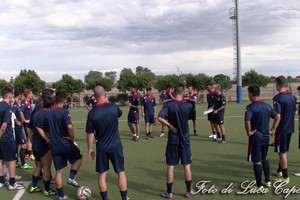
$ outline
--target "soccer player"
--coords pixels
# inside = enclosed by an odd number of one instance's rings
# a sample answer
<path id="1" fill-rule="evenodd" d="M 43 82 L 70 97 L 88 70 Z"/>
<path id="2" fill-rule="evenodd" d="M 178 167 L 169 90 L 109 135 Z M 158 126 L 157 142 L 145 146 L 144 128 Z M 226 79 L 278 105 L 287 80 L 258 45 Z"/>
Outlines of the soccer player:
<path id="1" fill-rule="evenodd" d="M 42 190 L 37 184 L 41 172 L 43 169 L 43 176 L 44 184 L 45 188 L 44 193 L 45 196 L 52 196 L 58 194 L 50 188 L 51 172 L 51 168 L 52 158 L 50 150 L 50 144 L 49 146 L 50 141 L 49 136 L 43 131 L 41 129 L 39 134 L 39 129 L 37 126 L 39 121 L 43 121 L 47 110 L 48 110 L 53 106 L 55 101 L 53 97 L 48 97 L 43 99 L 43 108 L 35 113 L 31 119 L 32 119 L 29 126 L 32 130 L 33 135 L 32 136 L 32 148 L 36 161 L 35 160 L 36 165 L 32 177 L 32 185 L 30 189 L 31 193 L 41 192 Z"/>
<path id="2" fill-rule="evenodd" d="M 86 101 L 85 105 L 86 109 L 90 111 L 97 103 L 96 99 L 94 95 L 93 95 Z M 92 105 L 92 108 L 89 106 Z"/>
<path id="3" fill-rule="evenodd" d="M 288 169 L 288 162 L 287 153 L 289 149 L 289 146 L 292 134 L 294 131 L 294 123 L 295 113 L 297 109 L 295 104 L 297 100 L 295 96 L 287 89 L 287 82 L 285 76 L 280 76 L 275 79 L 276 88 L 279 93 L 273 97 L 273 102 L 274 110 L 279 113 L 281 119 L 277 128 L 275 136 L 275 151 L 279 156 L 279 162 L 278 169 L 272 174 L 276 175 L 275 181 L 284 181 L 289 182 Z"/>
<path id="4" fill-rule="evenodd" d="M 67 199 L 67 195 L 64 194 L 62 179 L 63 174 L 63 170 L 67 165 L 67 160 L 72 164 L 67 184 L 71 185 L 75 187 L 79 187 L 79 184 L 75 181 L 75 177 L 81 165 L 82 161 L 82 155 L 79 148 L 74 144 L 74 129 L 71 121 L 71 117 L 68 110 L 62 108 L 67 101 L 67 93 L 65 92 L 57 91 L 55 98 L 55 106 L 51 109 L 46 112 L 45 116 L 45 120 L 41 121 L 40 119 L 37 125 L 38 128 L 42 129 L 49 134 L 50 138 L 51 152 L 56 172 L 55 178 L 58 196 L 59 196 L 59 200 Z"/>
<path id="5" fill-rule="evenodd" d="M 245 126 L 246 132 L 249 137 L 248 152 L 248 161 L 253 163 L 253 168 L 256 180 L 256 184 L 258 189 L 263 189 L 262 178 L 262 170 L 265 176 L 265 181 L 264 185 L 269 188 L 272 186 L 270 180 L 270 165 L 267 157 L 269 144 L 270 133 L 274 134 L 279 123 L 279 114 L 276 113 L 269 104 L 261 101 L 259 97 L 260 93 L 260 88 L 257 86 L 248 86 L 248 97 L 252 103 L 247 106 L 244 119 L 245 119 Z M 269 124 L 270 118 L 275 118 L 273 125 L 269 132 Z"/>
<path id="6" fill-rule="evenodd" d="M 188 88 L 188 92 L 185 96 L 185 100 L 188 102 L 192 104 L 193 110 L 193 111 L 190 116 L 189 119 L 192 120 L 193 124 L 194 133 L 192 133 L 196 136 L 197 136 L 196 127 L 196 109 L 195 104 L 197 101 L 197 92 L 196 94 L 192 86 L 189 86 Z"/>
<path id="7" fill-rule="evenodd" d="M 46 99 L 48 97 L 54 97 L 54 90 L 49 88 L 44 89 L 42 92 L 42 96 L 41 94 L 42 101 L 41 101 L 37 104 L 36 105 L 33 111 L 32 110 L 31 118 L 33 118 L 34 114 L 39 111 L 43 109 L 44 107 L 44 101 L 43 103 L 44 99 Z"/>
<path id="8" fill-rule="evenodd" d="M 207 107 L 208 109 L 213 107 L 215 98 L 214 99 L 215 92 L 214 87 L 212 83 L 208 83 L 206 87 L 208 92 L 207 95 L 207 101 L 208 107 Z M 214 139 L 214 140 L 217 139 L 215 127 L 214 126 L 212 120 L 213 113 L 209 113 L 207 116 L 210 123 L 212 134 L 209 136 L 207 137 Z"/>
<path id="9" fill-rule="evenodd" d="M 128 114 L 128 125 L 131 132 L 133 136 L 133 141 L 138 141 L 139 139 L 140 133 L 139 116 L 140 102 L 140 98 L 137 92 L 137 88 L 135 87 L 131 87 L 131 95 L 129 96 L 129 100 L 124 104 L 130 107 Z M 134 124 L 135 124 L 136 130 L 135 132 L 133 125 Z"/>
<path id="10" fill-rule="evenodd" d="M 299 100 L 297 101 L 298 105 L 298 128 L 299 134 L 298 147 L 300 150 L 300 104 Z M 297 90 L 300 97 L 300 86 L 299 87 L 298 85 Z M 296 173 L 294 175 L 299 177 L 300 176 L 300 172 Z"/>
<path id="11" fill-rule="evenodd" d="M 102 199 L 107 200 L 107 187 L 106 180 L 107 172 L 109 169 L 109 159 L 114 167 L 114 171 L 118 174 L 118 184 L 122 200 L 130 200 L 127 196 L 127 181 L 124 169 L 124 161 L 123 148 L 119 134 L 118 127 L 118 118 L 122 115 L 122 111 L 115 105 L 108 102 L 106 98 L 106 92 L 102 86 L 96 86 L 94 89 L 94 95 L 97 100 L 97 104 L 88 114 L 86 126 L 87 138 L 88 149 L 88 153 L 89 159 L 94 160 L 96 156 L 96 170 L 99 174 L 98 179 L 98 185 Z M 96 153 L 94 152 L 93 147 L 93 141 L 95 136 L 96 138 Z"/>
<path id="12" fill-rule="evenodd" d="M 31 101 L 33 97 L 33 94 L 31 89 L 25 89 L 24 92 L 24 99 L 21 101 L 20 114 L 23 124 L 25 133 L 26 135 L 27 147 L 27 151 L 25 155 L 25 158 L 29 160 L 35 160 L 34 156 L 32 154 L 32 134 L 30 131 L 29 127 L 28 127 L 30 122 L 32 111 Z"/>
<path id="13" fill-rule="evenodd" d="M 11 88 L 3 88 L 2 93 L 3 100 L 0 103 L 0 187 L 2 187 L 6 185 L 2 170 L 2 165 L 3 161 L 5 162 L 8 169 L 10 178 L 9 179 L 9 184 L 8 189 L 11 190 L 18 190 L 26 188 L 24 186 L 17 183 L 16 182 L 15 178 L 16 162 L 16 145 L 13 130 L 12 123 L 13 125 L 12 118 L 12 111 L 11 104 L 13 101 L 13 89 Z"/>
<path id="14" fill-rule="evenodd" d="M 213 109 L 212 121 L 215 129 L 217 132 L 217 137 L 216 141 L 217 141 L 221 144 L 227 143 L 225 141 L 225 134 L 224 119 L 224 115 L 226 103 L 226 98 L 222 93 L 221 86 L 219 85 L 218 84 L 215 88 L 214 102 Z"/>
<path id="15" fill-rule="evenodd" d="M 142 113 L 143 118 L 144 116 L 145 123 L 146 139 L 153 138 L 152 133 L 152 124 L 155 123 L 156 111 L 156 102 L 155 98 L 152 94 L 152 89 L 151 87 L 147 87 L 146 90 L 146 94 L 142 99 L 141 107 Z"/>
<path id="16" fill-rule="evenodd" d="M 22 91 L 18 89 L 15 89 L 14 94 L 14 100 L 12 106 L 12 110 L 13 112 L 16 116 L 16 120 L 21 123 L 16 124 L 14 129 L 15 131 L 15 138 L 17 146 L 16 150 L 18 151 L 18 146 L 20 145 L 21 147 L 19 153 L 21 162 L 17 162 L 17 165 L 15 166 L 19 167 L 23 169 L 33 169 L 33 167 L 27 163 L 26 164 L 25 157 L 25 156 L 27 148 L 27 143 L 22 129 L 23 129 L 21 116 L 20 113 L 20 106 L 19 102 L 22 98 Z"/>
<path id="17" fill-rule="evenodd" d="M 161 98 L 162 100 L 162 102 L 163 104 L 167 102 L 175 99 L 173 89 L 172 91 L 172 86 L 171 84 L 167 84 L 165 88 L 165 92 L 163 93 Z M 160 137 L 163 137 L 164 135 L 164 124 L 162 124 L 162 131 L 160 135 Z"/>
<path id="18" fill-rule="evenodd" d="M 192 174 L 190 166 L 192 162 L 192 158 L 190 144 L 190 138 L 188 122 L 190 114 L 193 110 L 192 105 L 184 101 L 184 86 L 181 84 L 177 84 L 175 87 L 175 100 L 172 100 L 164 104 L 158 116 L 158 120 L 163 124 L 169 128 L 168 139 L 165 156 L 166 156 L 167 172 L 166 187 L 167 185 L 167 192 L 162 193 L 161 196 L 172 200 L 172 189 L 174 177 L 174 167 L 179 164 L 179 159 L 181 159 L 181 163 L 184 167 L 185 180 L 186 188 L 186 197 L 189 198 L 194 194 L 191 192 Z"/>

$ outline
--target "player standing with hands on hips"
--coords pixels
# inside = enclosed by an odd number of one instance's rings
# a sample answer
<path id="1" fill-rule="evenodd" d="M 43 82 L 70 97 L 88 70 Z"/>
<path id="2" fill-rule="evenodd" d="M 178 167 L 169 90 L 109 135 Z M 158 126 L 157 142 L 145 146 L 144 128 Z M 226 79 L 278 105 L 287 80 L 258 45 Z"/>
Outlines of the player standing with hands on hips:
<path id="1" fill-rule="evenodd" d="M 118 183 L 122 200 L 130 200 L 127 196 L 127 181 L 124 169 L 124 161 L 123 148 L 120 137 L 118 129 L 118 118 L 122 115 L 122 111 L 115 105 L 108 102 L 106 98 L 106 92 L 102 86 L 96 86 L 94 89 L 94 95 L 97 100 L 97 104 L 95 106 L 88 114 L 86 126 L 87 138 L 88 149 L 88 153 L 89 159 L 94 160 L 96 156 L 96 170 L 99 174 L 98 181 L 98 186 L 100 191 L 100 195 L 103 200 L 107 200 L 107 187 L 106 180 L 107 172 L 109 169 L 109 159 L 114 167 L 114 171 L 118 174 Z M 93 145 L 94 137 L 96 137 L 96 155 L 92 147 Z"/>
<path id="2" fill-rule="evenodd" d="M 191 192 L 192 174 L 190 166 L 192 162 L 192 157 L 190 145 L 190 136 L 188 123 L 189 117 L 193 109 L 192 105 L 189 103 L 184 101 L 184 86 L 181 84 L 177 84 L 175 87 L 175 99 L 167 102 L 163 106 L 163 107 L 159 113 L 158 119 L 161 123 L 169 128 L 167 145 L 165 154 L 166 158 L 167 170 L 167 181 L 166 179 L 167 192 L 162 193 L 161 196 L 165 198 L 172 199 L 172 189 L 174 177 L 174 167 L 179 164 L 179 159 L 181 159 L 181 163 L 184 167 L 185 180 L 186 188 L 186 198 L 190 198 L 194 194 Z"/>

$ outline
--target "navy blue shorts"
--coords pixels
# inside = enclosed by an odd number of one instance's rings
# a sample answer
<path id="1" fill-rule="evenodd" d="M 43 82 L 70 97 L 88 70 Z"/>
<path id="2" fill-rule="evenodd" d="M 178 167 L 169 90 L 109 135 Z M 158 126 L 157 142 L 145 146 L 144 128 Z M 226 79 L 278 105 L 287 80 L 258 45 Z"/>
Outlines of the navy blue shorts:
<path id="1" fill-rule="evenodd" d="M 277 153 L 285 153 L 289 151 L 290 142 L 292 134 L 293 133 L 287 134 L 277 134 L 276 132 L 275 139 L 275 146 L 274 151 Z"/>
<path id="2" fill-rule="evenodd" d="M 165 155 L 166 157 L 166 164 L 169 166 L 174 166 L 179 164 L 179 159 L 181 159 L 181 164 L 184 165 L 191 164 L 192 162 L 192 157 L 190 148 L 183 148 L 178 144 L 172 144 L 168 143 L 167 146 Z"/>
<path id="3" fill-rule="evenodd" d="M 52 154 L 53 162 L 56 170 L 58 170 L 62 169 L 67 166 L 67 161 L 68 161 L 72 164 L 76 162 L 78 160 L 82 158 L 82 155 L 79 148 L 75 145 L 73 144 L 70 150 L 64 153 L 56 154 Z"/>
<path id="4" fill-rule="evenodd" d="M 212 117 L 212 122 L 216 124 L 220 124 L 218 125 L 223 124 L 224 124 L 224 114 L 222 113 L 216 113 L 218 114 L 213 114 Z"/>
<path id="5" fill-rule="evenodd" d="M 189 118 L 189 120 L 196 120 L 196 110 L 194 110 L 190 113 Z"/>
<path id="6" fill-rule="evenodd" d="M 145 114 L 144 118 L 145 122 L 146 123 L 150 123 L 151 124 L 155 123 L 155 121 L 154 114 Z"/>
<path id="7" fill-rule="evenodd" d="M 211 121 L 212 122 L 213 117 L 213 113 L 208 113 L 210 114 L 207 114 L 208 121 Z"/>
<path id="8" fill-rule="evenodd" d="M 16 125 L 15 130 L 15 139 L 17 144 L 19 145 L 26 144 L 26 139 L 24 134 L 22 130 L 22 125 L 21 127 L 17 127 Z"/>
<path id="9" fill-rule="evenodd" d="M 139 122 L 139 113 L 135 111 L 136 112 L 129 112 L 128 115 L 128 123 L 138 124 Z"/>
<path id="10" fill-rule="evenodd" d="M 108 153 L 102 153 L 97 151 L 96 158 L 96 172 L 101 173 L 103 173 L 109 170 L 109 160 L 110 160 L 114 168 L 114 171 L 117 173 L 124 171 L 124 163 L 125 163 L 124 159 L 123 150 L 121 150 L 117 151 Z"/>
<path id="11" fill-rule="evenodd" d="M 253 135 L 249 137 L 248 148 L 248 155 L 247 159 L 249 162 L 258 163 L 262 161 L 267 159 L 268 150 L 269 144 L 269 137 L 265 138 L 261 132 L 257 131 Z"/>
<path id="12" fill-rule="evenodd" d="M 44 146 L 44 147 L 37 149 L 33 149 L 33 153 L 36 161 L 41 161 L 41 157 L 42 159 L 50 150 L 49 145 L 48 147 Z"/>
<path id="13" fill-rule="evenodd" d="M 9 161 L 13 161 L 17 159 L 16 144 L 13 140 L 12 142 L 1 142 L 0 145 L 0 160 Z"/>

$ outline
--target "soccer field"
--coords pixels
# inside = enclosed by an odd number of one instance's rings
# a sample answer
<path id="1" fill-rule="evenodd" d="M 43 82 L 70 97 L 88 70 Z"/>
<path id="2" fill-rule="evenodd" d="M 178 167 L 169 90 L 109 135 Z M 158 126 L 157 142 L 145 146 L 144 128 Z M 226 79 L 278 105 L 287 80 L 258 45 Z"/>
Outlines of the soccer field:
<path id="1" fill-rule="evenodd" d="M 202 190 L 192 198 L 194 199 L 253 199 L 257 198 L 272 199 L 283 199 L 285 195 L 293 190 L 283 190 L 271 188 L 266 194 L 251 194 L 243 195 L 237 193 L 244 191 L 241 187 L 242 181 L 254 181 L 254 176 L 251 163 L 246 162 L 248 141 L 244 128 L 243 116 L 246 103 L 240 105 L 233 103 L 228 103 L 225 113 L 226 144 L 219 144 L 208 138 L 210 131 L 209 123 L 206 117 L 201 114 L 206 108 L 206 104 L 197 104 L 197 130 L 198 136 L 191 135 L 191 140 L 193 159 L 192 167 L 193 179 L 193 185 L 200 181 L 211 181 L 205 185 L 207 190 Z M 158 123 L 153 129 L 154 138 L 149 140 L 145 140 L 144 124 L 143 119 L 140 120 L 141 130 L 141 139 L 137 142 L 131 141 L 131 134 L 127 125 L 127 117 L 128 107 L 120 107 L 123 111 L 123 115 L 120 119 L 119 126 L 120 133 L 124 148 L 125 160 L 125 169 L 128 181 L 128 196 L 133 200 L 155 200 L 164 199 L 159 196 L 159 193 L 166 190 L 165 182 L 166 168 L 164 161 L 164 155 L 167 139 L 167 137 L 160 138 L 161 125 Z M 71 110 L 72 121 L 75 127 L 75 139 L 79 146 L 84 156 L 83 164 L 76 177 L 77 180 L 80 185 L 85 185 L 91 188 L 93 194 L 91 199 L 101 199 L 97 186 L 97 179 L 98 175 L 95 171 L 95 161 L 88 160 L 85 127 L 85 123 L 87 112 L 85 108 L 81 109 Z M 294 176 L 293 173 L 300 171 L 299 153 L 297 148 L 298 134 L 298 130 L 293 134 L 289 155 L 289 172 L 291 180 L 286 188 L 290 189 L 295 188 L 294 192 L 300 192 L 300 178 Z M 183 170 L 182 166 L 178 166 L 175 170 L 175 179 L 173 189 L 173 199 L 185 199 L 185 187 Z M 108 196 L 110 200 L 115 200 L 120 199 L 120 196 L 117 184 L 117 176 L 111 168 L 107 178 L 108 188 Z M 77 189 L 65 184 L 69 173 L 69 165 L 64 172 L 64 186 L 65 192 L 69 197 L 69 199 L 76 199 L 76 193 Z M 27 189 L 24 194 L 20 194 L 21 199 L 29 200 L 46 199 L 57 199 L 57 197 L 44 197 L 42 193 L 30 194 Z M 278 167 L 278 155 L 274 153 L 272 146 L 269 150 L 269 159 L 272 170 Z M 22 176 L 21 181 L 31 181 L 32 170 L 25 170 L 17 169 L 17 174 Z M 0 199 L 13 199 L 17 191 L 8 192 L 5 188 L 0 188 Z M 233 186 L 232 191 L 228 194 L 222 194 L 229 184 Z M 300 194 L 290 194 L 286 199 L 299 199 Z M 43 183 L 39 181 L 39 185 L 43 188 Z M 55 190 L 55 184 L 51 187 Z M 158 106 L 158 111 L 162 108 Z M 29 164 L 34 164 L 31 160 Z M 210 189 L 213 185 L 215 189 Z M 272 138 L 270 142 L 274 142 Z"/>

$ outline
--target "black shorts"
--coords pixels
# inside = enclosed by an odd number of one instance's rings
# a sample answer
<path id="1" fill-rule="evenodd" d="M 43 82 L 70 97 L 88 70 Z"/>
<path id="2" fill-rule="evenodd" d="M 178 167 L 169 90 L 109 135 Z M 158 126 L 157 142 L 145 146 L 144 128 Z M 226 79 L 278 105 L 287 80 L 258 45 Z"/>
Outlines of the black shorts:
<path id="1" fill-rule="evenodd" d="M 67 161 L 68 161 L 72 164 L 76 162 L 78 160 L 82 158 L 82 155 L 79 148 L 75 145 L 73 144 L 70 150 L 70 151 L 63 153 L 56 154 L 52 154 L 53 162 L 56 170 L 58 170 L 62 169 L 67 166 Z"/>
<path id="2" fill-rule="evenodd" d="M 194 120 L 192 121 L 196 120 L 196 110 L 193 110 L 189 115 L 189 120 Z"/>
<path id="3" fill-rule="evenodd" d="M 208 121 L 212 122 L 213 118 L 213 113 L 208 113 L 210 114 L 207 114 Z"/>
<path id="4" fill-rule="evenodd" d="M 128 115 L 128 123 L 138 124 L 139 122 L 139 113 L 135 111 L 136 112 L 129 112 Z"/>
<path id="5" fill-rule="evenodd" d="M 216 113 L 218 114 L 213 114 L 212 117 L 212 122 L 219 125 L 222 124 L 224 124 L 224 113 Z"/>
<path id="6" fill-rule="evenodd" d="M 191 149 L 189 148 L 183 148 L 179 145 L 181 144 L 172 144 L 168 143 L 166 149 L 165 158 L 166 156 L 166 164 L 169 166 L 174 166 L 179 164 L 179 159 L 181 159 L 181 164 L 184 165 L 191 164 L 192 162 L 192 158 Z"/>
<path id="7" fill-rule="evenodd" d="M 17 127 L 16 125 L 15 130 L 15 136 L 16 144 L 20 145 L 25 144 L 26 144 L 26 139 L 24 134 L 22 130 L 22 125 L 21 127 Z"/>
<path id="8" fill-rule="evenodd" d="M 101 173 L 103 173 L 109 170 L 109 160 L 110 160 L 114 168 L 115 173 L 119 173 L 123 171 L 124 171 L 124 163 L 125 163 L 124 159 L 123 150 L 121 150 L 117 151 L 108 153 L 102 153 L 97 151 L 96 156 L 96 172 Z"/>
<path id="9" fill-rule="evenodd" d="M 275 139 L 275 147 L 274 149 L 275 153 L 285 153 L 289 151 L 290 142 L 292 134 L 293 133 L 285 134 L 277 134 L 276 132 Z"/>
<path id="10" fill-rule="evenodd" d="M 268 144 L 264 145 L 258 145 L 250 143 L 249 142 L 248 149 L 248 155 L 247 159 L 249 162 L 258 163 L 262 161 L 267 159 L 268 149 L 269 145 Z"/>
<path id="11" fill-rule="evenodd" d="M 0 160 L 9 161 L 13 161 L 17 159 L 16 145 L 15 141 L 10 141 L 12 142 L 1 142 L 0 145 Z"/>
<path id="12" fill-rule="evenodd" d="M 49 145 L 47 148 L 46 146 L 38 149 L 33 149 L 33 153 L 36 161 L 41 161 L 41 157 L 42 159 L 50 150 Z"/>
<path id="13" fill-rule="evenodd" d="M 155 123 L 155 121 L 154 114 L 145 114 L 144 118 L 145 122 L 146 123 L 150 123 L 151 124 Z"/>

